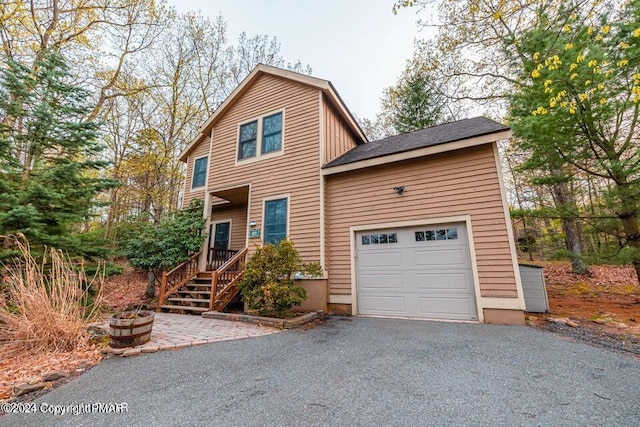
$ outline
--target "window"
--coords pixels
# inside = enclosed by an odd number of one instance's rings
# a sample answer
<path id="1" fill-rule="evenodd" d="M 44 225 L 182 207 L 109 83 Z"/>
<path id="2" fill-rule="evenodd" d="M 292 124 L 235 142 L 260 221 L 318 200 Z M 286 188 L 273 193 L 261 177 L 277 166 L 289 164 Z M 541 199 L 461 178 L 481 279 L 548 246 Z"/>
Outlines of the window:
<path id="1" fill-rule="evenodd" d="M 282 112 L 265 117 L 263 120 L 262 145 L 262 154 L 264 154 L 281 150 L 282 120 Z"/>
<path id="2" fill-rule="evenodd" d="M 240 132 L 238 160 L 254 157 L 256 156 L 256 149 L 258 120 L 251 122 L 240 126 Z"/>
<path id="3" fill-rule="evenodd" d="M 277 113 L 268 115 L 244 124 L 240 125 L 239 131 L 238 160 L 242 160 L 259 157 L 268 154 L 282 151 L 283 111 Z"/>
<path id="4" fill-rule="evenodd" d="M 392 243 L 397 243 L 397 233 L 385 233 L 383 234 L 378 234 L 362 235 L 362 244 L 365 245 L 387 244 Z"/>
<path id="5" fill-rule="evenodd" d="M 458 240 L 458 235 L 457 228 L 450 228 L 446 229 L 441 229 L 421 231 L 415 231 L 415 241 L 419 242 L 423 241 L 446 240 Z"/>
<path id="6" fill-rule="evenodd" d="M 287 198 L 280 199 L 265 201 L 264 228 L 264 243 L 269 243 L 276 244 L 285 238 L 287 233 Z"/>
<path id="7" fill-rule="evenodd" d="M 205 185 L 206 177 L 207 166 L 207 162 L 208 158 L 207 157 L 203 157 L 195 160 L 193 172 L 192 188 L 201 187 Z"/>

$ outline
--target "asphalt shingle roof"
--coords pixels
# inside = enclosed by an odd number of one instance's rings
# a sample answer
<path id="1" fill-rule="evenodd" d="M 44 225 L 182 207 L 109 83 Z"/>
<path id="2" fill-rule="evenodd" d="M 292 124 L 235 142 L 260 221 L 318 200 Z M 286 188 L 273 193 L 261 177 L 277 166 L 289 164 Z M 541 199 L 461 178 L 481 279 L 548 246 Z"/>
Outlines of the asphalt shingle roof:
<path id="1" fill-rule="evenodd" d="M 359 145 L 325 165 L 324 168 L 328 168 L 360 161 L 409 151 L 470 138 L 508 130 L 509 127 L 485 117 L 474 117 L 432 127 L 421 130 L 389 137 L 379 140 Z"/>

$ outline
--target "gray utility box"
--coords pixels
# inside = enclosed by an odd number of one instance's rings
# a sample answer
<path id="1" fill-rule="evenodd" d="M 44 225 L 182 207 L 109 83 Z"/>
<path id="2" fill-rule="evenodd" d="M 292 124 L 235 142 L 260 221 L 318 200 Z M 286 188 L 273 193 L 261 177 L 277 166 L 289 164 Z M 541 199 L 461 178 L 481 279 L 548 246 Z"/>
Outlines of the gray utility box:
<path id="1" fill-rule="evenodd" d="M 520 274 L 522 283 L 525 302 L 526 307 L 525 311 L 530 312 L 549 312 L 549 306 L 543 272 L 543 267 L 535 265 L 525 264 L 519 264 Z"/>

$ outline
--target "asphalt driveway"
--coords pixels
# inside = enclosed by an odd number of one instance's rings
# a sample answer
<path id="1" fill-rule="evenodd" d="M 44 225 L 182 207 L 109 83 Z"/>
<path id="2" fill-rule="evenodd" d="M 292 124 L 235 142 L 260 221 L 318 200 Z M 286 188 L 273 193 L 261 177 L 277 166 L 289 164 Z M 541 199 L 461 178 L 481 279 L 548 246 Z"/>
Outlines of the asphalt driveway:
<path id="1" fill-rule="evenodd" d="M 58 407 L 50 405 L 89 404 L 79 408 L 96 410 L 96 403 L 126 403 L 126 411 L 103 413 L 54 415 L 45 413 L 0 416 L 0 425 L 15 426 L 82 425 L 148 426 L 153 425 L 272 426 L 346 425 L 353 426 L 483 425 L 640 426 L 640 361 L 530 328 L 520 327 L 359 318 L 329 318 L 325 323 L 311 330 L 294 330 L 262 337 L 217 343 L 175 351 L 107 360 L 74 381 L 39 398 L 34 404 L 38 411 Z"/>

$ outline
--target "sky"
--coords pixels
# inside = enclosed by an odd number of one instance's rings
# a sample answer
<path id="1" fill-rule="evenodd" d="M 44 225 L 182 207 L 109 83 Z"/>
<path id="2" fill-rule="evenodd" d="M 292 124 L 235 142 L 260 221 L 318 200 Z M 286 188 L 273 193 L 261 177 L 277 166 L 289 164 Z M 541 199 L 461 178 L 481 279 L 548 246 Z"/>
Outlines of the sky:
<path id="1" fill-rule="evenodd" d="M 394 84 L 413 53 L 414 40 L 423 38 L 428 35 L 418 27 L 416 9 L 403 9 L 396 16 L 392 12 L 393 0 L 217 0 L 168 0 L 179 12 L 198 11 L 213 19 L 221 13 L 227 23 L 228 40 L 233 43 L 244 30 L 248 35 L 263 34 L 276 37 L 281 45 L 281 55 L 289 62 L 301 61 L 303 65 L 310 65 L 314 76 L 331 81 L 350 110 L 359 117 L 373 119 L 380 108 L 380 99 L 384 88 Z"/>

